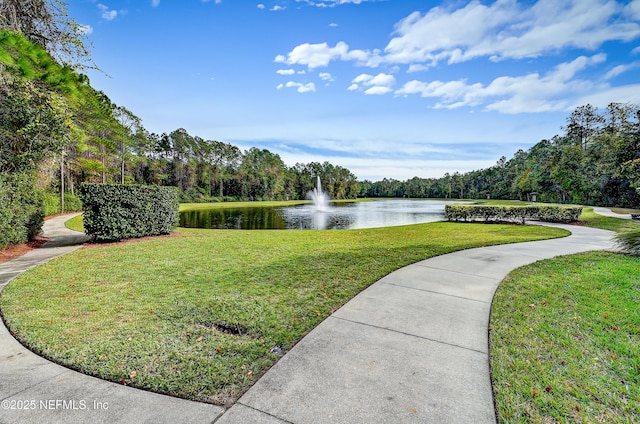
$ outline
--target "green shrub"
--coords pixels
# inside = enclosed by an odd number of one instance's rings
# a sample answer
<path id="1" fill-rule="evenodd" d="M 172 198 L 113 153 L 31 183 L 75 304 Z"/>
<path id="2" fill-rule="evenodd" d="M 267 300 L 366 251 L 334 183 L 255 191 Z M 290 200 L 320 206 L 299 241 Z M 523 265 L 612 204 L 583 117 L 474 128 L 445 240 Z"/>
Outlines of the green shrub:
<path id="1" fill-rule="evenodd" d="M 532 219 L 537 219 L 541 221 L 567 223 L 578 221 L 582 211 L 582 207 L 576 206 L 563 206 L 541 205 L 537 207 L 537 215 Z"/>
<path id="2" fill-rule="evenodd" d="M 40 233 L 44 222 L 43 201 L 43 192 L 33 186 L 35 177 L 32 172 L 25 172 L 0 175 L 0 248 L 29 241 Z"/>
<path id="3" fill-rule="evenodd" d="M 134 238 L 153 235 L 169 234 L 176 226 L 178 222 L 178 188 L 172 187 L 125 185 L 82 184 L 80 191 L 80 198 L 83 203 L 85 232 L 94 237 L 96 241 L 116 241 L 128 238 Z"/>
<path id="4" fill-rule="evenodd" d="M 577 221 L 582 211 L 582 207 L 568 206 L 540 205 L 512 206 L 472 205 L 461 205 L 451 204 L 445 206 L 445 216 L 447 220 L 456 222 L 465 221 L 501 222 L 503 221 L 525 223 L 527 219 L 531 219 L 549 222 L 558 222 L 567 223 Z"/>

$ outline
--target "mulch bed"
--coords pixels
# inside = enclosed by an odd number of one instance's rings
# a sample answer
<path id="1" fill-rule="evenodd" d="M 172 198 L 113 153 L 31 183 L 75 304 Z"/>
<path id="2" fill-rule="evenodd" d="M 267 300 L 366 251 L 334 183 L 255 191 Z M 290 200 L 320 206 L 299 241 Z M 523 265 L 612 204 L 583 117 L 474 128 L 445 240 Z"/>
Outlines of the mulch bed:
<path id="1" fill-rule="evenodd" d="M 25 243 L 17 245 L 13 245 L 8 247 L 4 249 L 0 249 L 0 263 L 2 263 L 15 258 L 23 255 L 29 251 L 40 247 L 49 240 L 45 237 L 37 236 L 35 240 Z"/>

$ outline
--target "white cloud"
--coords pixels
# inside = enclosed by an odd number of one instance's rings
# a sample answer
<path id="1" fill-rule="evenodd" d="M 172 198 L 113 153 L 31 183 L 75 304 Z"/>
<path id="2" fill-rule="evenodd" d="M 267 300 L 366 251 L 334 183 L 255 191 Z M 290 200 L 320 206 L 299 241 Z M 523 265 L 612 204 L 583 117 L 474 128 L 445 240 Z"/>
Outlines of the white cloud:
<path id="1" fill-rule="evenodd" d="M 319 78 L 324 81 L 335 81 L 330 73 L 322 72 L 320 73 L 319 74 Z"/>
<path id="2" fill-rule="evenodd" d="M 606 54 L 601 53 L 590 57 L 582 56 L 579 57 L 570 62 L 562 63 L 556 66 L 555 70 L 551 72 L 555 79 L 565 82 L 571 80 L 576 74 L 578 72 L 590 66 L 601 63 L 606 62 Z"/>
<path id="3" fill-rule="evenodd" d="M 490 84 L 486 85 L 479 83 L 468 84 L 466 80 L 461 80 L 445 82 L 441 81 L 423 82 L 415 80 L 407 82 L 401 89 L 396 90 L 395 94 L 400 95 L 418 94 L 422 97 L 439 99 L 434 108 L 452 109 L 467 106 L 485 105 L 484 110 L 493 110 L 503 113 L 519 113 L 564 110 L 568 105 L 569 99 L 591 91 L 606 89 L 605 85 L 590 81 L 575 79 L 576 74 L 590 66 L 603 62 L 607 57 L 603 54 L 599 54 L 589 57 L 581 56 L 570 62 L 562 63 L 543 76 L 533 73 L 517 77 L 511 77 L 505 76 L 494 79 Z"/>
<path id="4" fill-rule="evenodd" d="M 278 5 L 273 6 L 271 9 L 268 10 L 273 11 L 281 11 L 286 9 L 285 7 Z"/>
<path id="5" fill-rule="evenodd" d="M 626 15 L 628 15 L 631 19 L 636 20 L 640 20 L 640 1 L 635 0 L 630 3 L 626 6 L 624 11 Z"/>
<path id="6" fill-rule="evenodd" d="M 314 83 L 310 83 L 304 84 L 291 81 L 290 81 L 285 84 L 280 84 L 276 87 L 278 90 L 286 87 L 287 88 L 296 88 L 299 93 L 311 92 L 315 92 L 316 90 L 315 85 Z"/>
<path id="7" fill-rule="evenodd" d="M 106 20 L 109 21 L 113 20 L 118 16 L 119 12 L 115 10 L 110 10 L 109 7 L 103 4 L 100 3 L 96 5 L 101 11 L 101 17 Z"/>
<path id="8" fill-rule="evenodd" d="M 366 89 L 364 92 L 365 95 L 383 95 L 388 93 L 392 91 L 392 88 L 383 86 L 373 86 L 373 87 Z"/>
<path id="9" fill-rule="evenodd" d="M 291 65 L 295 64 L 308 66 L 309 69 L 328 66 L 332 60 L 336 60 L 349 61 L 354 60 L 360 63 L 369 63 L 372 53 L 361 50 L 349 50 L 349 46 L 344 42 L 340 41 L 334 47 L 330 47 L 326 42 L 313 44 L 307 43 L 301 44 L 295 47 L 286 56 L 282 55 L 277 55 L 274 61 Z"/>
<path id="10" fill-rule="evenodd" d="M 261 9 L 265 9 L 265 5 L 263 4 L 259 4 L 258 3 L 257 8 Z"/>
<path id="11" fill-rule="evenodd" d="M 371 0 L 324 0 L 320 1 L 308 0 L 296 0 L 296 2 L 300 2 L 305 3 L 309 5 L 324 8 L 328 8 L 335 7 L 340 5 L 349 4 L 354 4 L 358 5 Z"/>
<path id="12" fill-rule="evenodd" d="M 596 107 L 602 108 L 606 108 L 607 105 L 613 102 L 620 103 L 625 103 L 638 104 L 638 94 L 640 91 L 640 84 L 629 85 L 616 87 L 605 87 L 600 90 L 589 93 L 575 99 L 566 109 L 568 111 L 573 111 L 577 107 L 582 106 L 586 104 L 590 104 Z"/>
<path id="13" fill-rule="evenodd" d="M 640 23 L 623 18 L 622 7 L 615 1 L 587 0 L 540 0 L 529 8 L 513 0 L 497 0 L 492 4 L 486 5 L 474 0 L 462 8 L 451 10 L 440 7 L 433 8 L 426 13 L 414 12 L 396 24 L 395 35 L 385 48 L 384 61 L 392 63 L 424 63 L 433 66 L 445 60 L 449 63 L 457 63 L 480 57 L 487 57 L 497 60 L 509 58 L 517 59 L 540 56 L 548 52 L 570 47 L 595 49 L 607 41 L 616 40 L 628 41 L 640 36 Z"/>
<path id="14" fill-rule="evenodd" d="M 369 81 L 373 78 L 373 76 L 369 74 L 361 74 L 354 78 L 352 82 L 357 84 L 362 83 Z"/>
<path id="15" fill-rule="evenodd" d="M 330 158 L 332 163 L 338 162 L 355 174 L 361 180 L 379 181 L 390 176 L 400 180 L 406 180 L 417 176 L 421 178 L 439 178 L 453 170 L 460 172 L 469 172 L 475 170 L 488 168 L 495 164 L 495 159 L 477 160 L 439 160 L 417 159 L 404 159 L 401 161 L 390 159 L 367 159 L 344 157 L 346 158 Z"/>
<path id="16" fill-rule="evenodd" d="M 160 2 L 160 0 L 153 0 L 151 1 L 152 7 L 156 7 L 159 6 Z"/>
<path id="17" fill-rule="evenodd" d="M 395 77 L 392 75 L 383 73 L 379 73 L 379 74 L 375 76 L 368 74 L 361 74 L 354 78 L 352 82 L 355 83 L 362 83 L 366 85 L 386 85 L 384 86 L 392 85 L 395 81 Z"/>
<path id="18" fill-rule="evenodd" d="M 616 66 L 609 71 L 608 71 L 604 77 L 605 81 L 616 77 L 624 73 L 637 68 L 640 67 L 640 62 L 635 62 L 637 63 L 633 63 L 622 65 L 620 65 Z"/>
<path id="19" fill-rule="evenodd" d="M 379 74 L 375 76 L 369 80 L 367 82 L 368 85 L 374 85 L 389 86 L 394 84 L 395 82 L 395 77 L 392 75 L 387 74 L 383 73 L 379 73 Z"/>
<path id="20" fill-rule="evenodd" d="M 330 27 L 334 28 L 339 26 L 338 25 L 337 23 L 330 23 L 329 26 Z"/>
<path id="21" fill-rule="evenodd" d="M 295 70 L 293 69 L 280 69 L 275 72 L 281 75 L 293 75 L 295 72 Z"/>
<path id="22" fill-rule="evenodd" d="M 375 67 L 383 63 L 410 65 L 410 72 L 426 70 L 443 62 L 451 64 L 463 62 L 482 57 L 495 61 L 539 57 L 547 53 L 569 48 L 596 49 L 608 41 L 630 41 L 640 36 L 640 8 L 638 0 L 624 6 L 613 0 L 540 0 L 529 6 L 515 0 L 496 0 L 488 5 L 476 0 L 472 0 L 466 6 L 455 9 L 440 6 L 432 8 L 427 13 L 414 12 L 398 22 L 395 27 L 394 37 L 389 41 L 383 52 L 379 50 L 350 50 L 348 45 L 342 41 L 331 47 L 326 43 L 311 44 L 307 43 L 296 46 L 287 56 L 279 55 L 283 63 L 306 65 L 310 68 L 328 66 L 332 60 L 350 61 L 354 60 L 360 65 Z M 333 5 L 342 3 L 335 1 Z"/>
<path id="23" fill-rule="evenodd" d="M 425 71 L 429 70 L 432 67 L 427 65 L 421 64 L 410 64 L 407 70 L 408 73 L 411 73 Z"/>
<path id="24" fill-rule="evenodd" d="M 395 85 L 396 80 L 394 76 L 386 73 L 380 73 L 376 75 L 365 74 L 363 73 L 354 78 L 351 85 L 346 90 L 352 91 L 359 90 L 361 85 L 363 87 L 369 87 L 364 90 L 364 94 L 371 95 L 379 95 L 386 94 L 392 91 L 391 86 Z"/>
<path id="25" fill-rule="evenodd" d="M 402 95 L 419 94 L 423 97 L 430 97 L 441 98 L 448 102 L 452 102 L 457 99 L 464 96 L 465 94 L 472 86 L 467 85 L 466 81 L 462 80 L 445 82 L 440 81 L 424 82 L 413 80 L 404 84 L 402 88 L 396 91 L 396 95 Z"/>
<path id="26" fill-rule="evenodd" d="M 385 157 L 384 154 L 389 152 L 383 150 L 377 155 L 370 157 L 355 157 L 351 154 L 335 155 L 320 155 L 316 152 L 310 153 L 274 149 L 287 164 L 318 162 L 322 163 L 327 161 L 333 164 L 347 168 L 356 175 L 359 180 L 379 181 L 390 176 L 399 180 L 406 180 L 417 176 L 421 178 L 439 178 L 448 173 L 452 173 L 454 169 L 459 172 L 468 172 L 474 170 L 488 168 L 495 165 L 496 158 L 486 159 L 444 159 L 440 160 L 426 159 L 409 153 L 401 160 Z M 368 146 L 374 146 L 378 143 L 369 142 L 362 145 L 364 150 Z M 386 150 L 396 147 L 386 145 Z"/>

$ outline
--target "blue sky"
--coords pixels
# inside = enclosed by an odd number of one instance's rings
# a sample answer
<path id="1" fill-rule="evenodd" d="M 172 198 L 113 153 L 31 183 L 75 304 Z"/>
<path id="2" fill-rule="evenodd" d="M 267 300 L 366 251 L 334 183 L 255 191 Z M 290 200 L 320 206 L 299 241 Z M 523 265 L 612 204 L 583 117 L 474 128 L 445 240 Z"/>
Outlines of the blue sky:
<path id="1" fill-rule="evenodd" d="M 525 150 L 541 140 L 559 134 L 574 108 L 588 103 L 603 109 L 609 102 L 640 102 L 640 0 L 439 1 L 395 0 L 71 0 L 68 13 L 86 28 L 93 45 L 92 58 L 105 73 L 88 71 L 93 86 L 140 117 L 148 131 L 159 133 L 185 128 L 190 134 L 234 144 L 244 150 L 253 147 L 265 148 L 280 155 L 287 165 L 325 161 L 348 168 L 361 180 L 426 178 L 490 167 L 503 155 L 509 158 L 520 148 Z"/>

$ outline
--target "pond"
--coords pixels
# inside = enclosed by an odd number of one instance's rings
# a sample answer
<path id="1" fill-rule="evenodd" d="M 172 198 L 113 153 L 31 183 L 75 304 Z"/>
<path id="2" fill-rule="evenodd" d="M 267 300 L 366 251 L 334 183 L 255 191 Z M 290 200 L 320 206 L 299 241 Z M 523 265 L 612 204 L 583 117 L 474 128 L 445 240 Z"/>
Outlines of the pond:
<path id="1" fill-rule="evenodd" d="M 446 204 L 456 202 L 440 200 L 390 200 L 386 199 L 366 202 L 334 203 L 321 212 L 312 204 L 283 207 L 260 207 L 208 209 L 180 212 L 180 226 L 192 228 L 231 229 L 313 229 L 317 230 L 334 229 L 354 229 L 396 226 L 439 221 L 444 219 L 444 209 Z"/>

